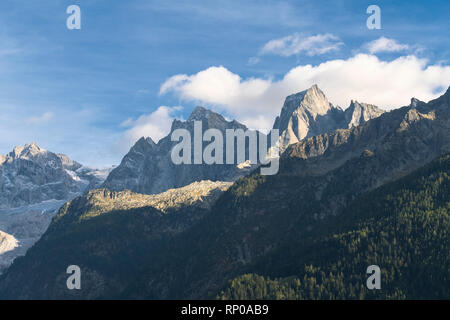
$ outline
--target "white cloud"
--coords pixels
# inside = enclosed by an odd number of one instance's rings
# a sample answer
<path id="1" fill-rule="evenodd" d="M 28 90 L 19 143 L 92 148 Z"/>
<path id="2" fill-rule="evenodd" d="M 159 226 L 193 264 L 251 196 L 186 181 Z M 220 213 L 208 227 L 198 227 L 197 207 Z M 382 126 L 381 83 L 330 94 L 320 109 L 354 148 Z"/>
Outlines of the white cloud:
<path id="1" fill-rule="evenodd" d="M 172 77 L 162 84 L 160 94 L 171 92 L 185 100 L 199 102 L 208 106 L 212 106 L 255 129 L 266 129 L 272 126 L 274 118 L 279 112 L 286 96 L 306 89 L 317 83 L 331 102 L 345 108 L 349 105 L 351 99 L 374 104 L 386 109 L 392 109 L 408 104 L 411 97 L 427 101 L 438 96 L 445 89 L 450 85 L 450 66 L 436 65 L 429 65 L 427 60 L 418 58 L 414 56 L 403 56 L 391 61 L 383 61 L 373 55 L 359 54 L 346 60 L 332 60 L 316 65 L 300 65 L 287 72 L 282 79 L 275 81 L 271 79 L 252 78 L 244 79 L 222 66 L 209 68 L 192 75 L 179 74 Z"/>
<path id="2" fill-rule="evenodd" d="M 46 112 L 41 115 L 33 117 L 28 118 L 24 121 L 28 124 L 40 124 L 45 123 L 51 120 L 54 116 L 55 115 L 51 112 Z"/>
<path id="3" fill-rule="evenodd" d="M 365 45 L 369 52 L 373 54 L 375 53 L 384 52 L 398 52 L 410 49 L 409 45 L 405 44 L 401 44 L 396 41 L 397 40 L 387 38 L 385 37 L 381 37 L 376 40 L 370 42 Z"/>
<path id="4" fill-rule="evenodd" d="M 300 34 L 297 33 L 278 39 L 271 40 L 264 45 L 260 52 L 260 55 L 267 54 L 272 54 L 284 56 L 286 57 L 303 53 L 312 56 L 324 54 L 333 51 L 337 51 L 343 44 L 338 37 L 328 33 L 326 34 L 320 34 L 308 37 L 302 37 Z"/>
<path id="5" fill-rule="evenodd" d="M 121 125 L 123 127 L 130 127 L 125 132 L 120 142 L 119 142 L 121 150 L 128 150 L 136 141 L 142 137 L 151 137 L 154 142 L 156 143 L 170 132 L 171 124 L 174 119 L 174 114 L 182 109 L 179 106 L 175 107 L 160 106 L 157 110 L 147 115 L 143 115 L 136 119 L 137 120 L 129 119 L 125 120 Z"/>

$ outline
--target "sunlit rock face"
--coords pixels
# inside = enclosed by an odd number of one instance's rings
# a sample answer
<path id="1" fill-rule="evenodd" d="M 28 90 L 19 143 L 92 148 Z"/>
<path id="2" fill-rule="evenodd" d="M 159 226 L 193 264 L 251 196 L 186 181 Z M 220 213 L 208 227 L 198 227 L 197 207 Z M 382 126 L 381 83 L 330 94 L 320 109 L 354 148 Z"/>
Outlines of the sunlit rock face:
<path id="1" fill-rule="evenodd" d="M 326 133 L 330 133 L 338 129 L 347 129 L 379 116 L 384 112 L 384 111 L 373 105 L 352 101 L 350 105 L 345 111 L 338 107 L 333 106 L 327 99 L 323 92 L 319 89 L 317 85 L 313 85 L 312 87 L 304 91 L 291 95 L 286 98 L 280 114 L 276 119 L 273 128 L 279 130 L 280 134 L 280 150 L 283 151 L 290 145 L 298 142 L 306 138 Z"/>

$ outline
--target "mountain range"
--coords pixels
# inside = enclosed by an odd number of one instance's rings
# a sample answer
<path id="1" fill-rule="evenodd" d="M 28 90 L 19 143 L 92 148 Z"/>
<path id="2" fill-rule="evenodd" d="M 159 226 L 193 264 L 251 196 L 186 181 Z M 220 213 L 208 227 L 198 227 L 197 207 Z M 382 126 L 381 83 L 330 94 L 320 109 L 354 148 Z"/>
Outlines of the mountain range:
<path id="1" fill-rule="evenodd" d="M 345 111 L 330 104 L 316 85 L 307 90 L 288 97 L 273 127 L 280 130 L 280 172 L 272 176 L 262 176 L 255 170 L 240 171 L 239 167 L 214 165 L 174 166 L 168 158 L 172 144 L 169 135 L 156 144 L 149 138 L 140 139 L 99 189 L 88 191 L 62 206 L 44 234 L 24 256 L 16 259 L 0 278 L 0 298 L 43 299 L 93 299 L 114 298 L 179 299 L 232 298 L 249 299 L 279 298 L 336 299 L 449 298 L 449 218 L 450 89 L 441 97 L 426 103 L 413 98 L 410 105 L 386 113 L 372 105 L 353 101 Z M 185 128 L 191 132 L 194 120 L 202 121 L 204 128 L 244 128 L 240 123 L 226 121 L 223 117 L 203 108 L 196 108 L 188 121 L 173 121 L 171 132 L 176 128 Z M 374 293 L 365 287 L 365 270 L 370 263 L 380 265 L 384 276 L 383 290 Z M 82 271 L 82 290 L 71 291 L 66 288 L 66 267 L 72 264 L 78 264 Z M 408 281 L 419 276 L 421 281 Z M 9 237 L 8 246 L 15 245 Z"/>
<path id="2" fill-rule="evenodd" d="M 162 192 L 170 188 L 182 187 L 196 181 L 206 180 L 219 181 L 234 181 L 247 174 L 258 165 L 255 164 L 249 166 L 235 165 L 224 165 L 188 164 L 174 165 L 170 158 L 171 150 L 176 143 L 171 141 L 171 136 L 175 129 L 186 129 L 194 137 L 194 122 L 199 120 L 202 124 L 202 134 L 207 130 L 212 128 L 220 130 L 225 137 L 225 129 L 240 129 L 247 130 L 246 126 L 234 120 L 229 122 L 221 115 L 201 107 L 197 107 L 186 121 L 174 120 L 171 127 L 170 133 L 156 144 L 151 138 L 140 138 L 123 159 L 120 165 L 113 169 L 103 186 L 111 190 L 121 190 L 128 189 L 139 193 L 152 194 Z M 353 101 L 346 111 L 335 107 L 328 101 L 322 91 L 315 85 L 309 89 L 287 97 L 280 114 L 275 121 L 273 129 L 278 129 L 280 137 L 280 150 L 284 151 L 289 145 L 311 136 L 325 133 L 329 133 L 341 128 L 349 128 L 381 115 L 384 111 L 375 106 Z M 248 146 L 246 146 L 246 152 L 248 160 Z M 192 158 L 194 145 L 192 142 Z M 223 152 L 225 155 L 225 145 Z"/>

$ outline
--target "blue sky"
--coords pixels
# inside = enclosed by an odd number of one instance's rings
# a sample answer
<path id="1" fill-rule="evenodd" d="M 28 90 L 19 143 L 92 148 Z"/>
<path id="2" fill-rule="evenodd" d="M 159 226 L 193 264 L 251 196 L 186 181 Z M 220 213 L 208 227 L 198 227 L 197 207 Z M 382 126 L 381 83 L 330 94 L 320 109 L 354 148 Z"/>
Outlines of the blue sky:
<path id="1" fill-rule="evenodd" d="M 223 113 L 227 118 L 236 118 L 250 126 L 266 129 L 280 109 L 285 95 L 306 89 L 310 85 L 317 82 L 332 102 L 345 108 L 353 97 L 389 109 L 404 105 L 413 95 L 426 100 L 439 94 L 450 85 L 450 21 L 450 1 L 219 1 L 59 0 L 32 1 L 18 0 L 1 0 L 0 8 L 0 154 L 6 154 L 15 146 L 34 141 L 51 151 L 64 153 L 83 164 L 99 166 L 117 164 L 132 143 L 140 134 L 152 136 L 156 140 L 167 132 L 174 117 L 186 119 L 196 105 L 201 104 Z M 81 30 L 68 30 L 66 26 L 66 8 L 73 3 L 81 7 Z M 381 9 L 381 30 L 369 30 L 366 26 L 366 7 L 376 3 Z"/>

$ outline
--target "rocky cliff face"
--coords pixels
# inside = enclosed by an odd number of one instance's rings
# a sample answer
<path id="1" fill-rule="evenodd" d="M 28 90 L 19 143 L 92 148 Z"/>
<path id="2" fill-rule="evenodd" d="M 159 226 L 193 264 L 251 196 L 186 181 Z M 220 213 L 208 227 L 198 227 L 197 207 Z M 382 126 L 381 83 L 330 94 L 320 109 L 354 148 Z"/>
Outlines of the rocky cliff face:
<path id="1" fill-rule="evenodd" d="M 171 159 L 171 150 L 179 142 L 171 142 L 171 133 L 177 129 L 185 129 L 189 131 L 193 140 L 194 134 L 194 121 L 200 121 L 202 125 L 202 133 L 208 129 L 214 128 L 222 132 L 225 141 L 225 129 L 248 129 L 237 121 L 227 121 L 220 115 L 204 108 L 198 106 L 186 121 L 174 120 L 169 135 L 162 139 L 156 144 L 149 138 L 141 138 L 123 159 L 120 165 L 112 171 L 105 182 L 103 187 L 113 190 L 123 190 L 128 189 L 134 192 L 146 194 L 154 194 L 166 191 L 171 188 L 177 188 L 185 186 L 195 181 L 207 180 L 218 181 L 233 181 L 249 172 L 253 167 L 221 164 L 192 164 L 185 164 L 175 165 Z M 192 142 L 192 158 L 194 154 L 194 146 Z M 222 153 L 225 155 L 225 148 Z M 203 146 L 208 145 L 204 142 Z"/>
<path id="2" fill-rule="evenodd" d="M 347 128 L 351 128 L 359 125 L 365 122 L 378 117 L 384 113 L 384 111 L 374 105 L 364 103 L 360 103 L 354 100 L 352 100 L 349 107 L 345 110 L 344 114 L 344 118 L 343 129 Z"/>
<path id="3" fill-rule="evenodd" d="M 290 145 L 307 138 L 325 133 L 330 133 L 338 129 L 344 129 L 359 125 L 364 122 L 377 117 L 381 115 L 384 111 L 373 105 L 352 101 L 349 107 L 344 112 L 341 108 L 333 106 L 328 100 L 316 84 L 307 90 L 291 95 L 287 97 L 281 111 L 280 116 L 276 118 L 273 128 L 279 130 L 280 134 L 280 150 L 283 151 Z"/>

